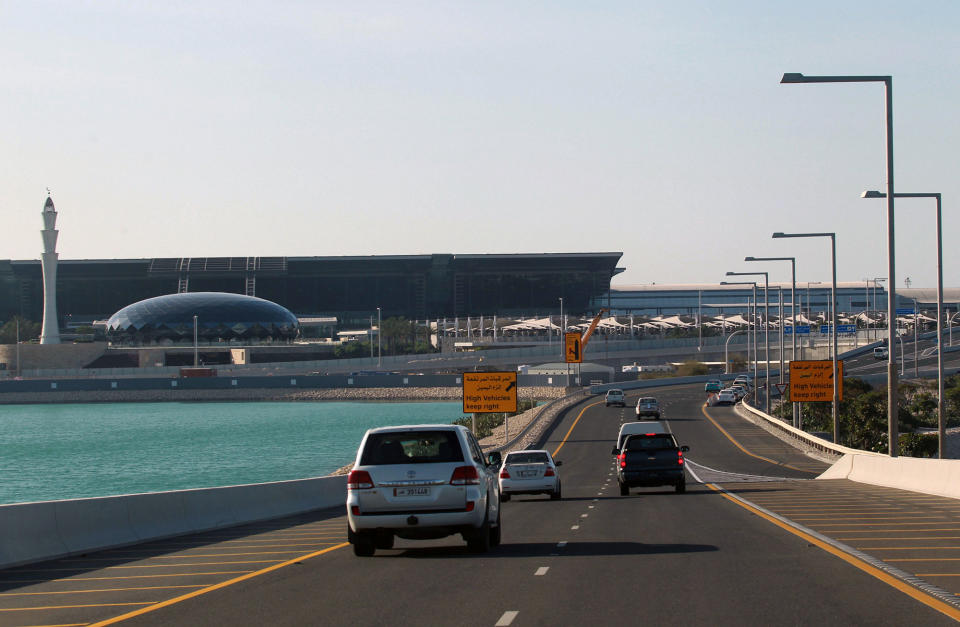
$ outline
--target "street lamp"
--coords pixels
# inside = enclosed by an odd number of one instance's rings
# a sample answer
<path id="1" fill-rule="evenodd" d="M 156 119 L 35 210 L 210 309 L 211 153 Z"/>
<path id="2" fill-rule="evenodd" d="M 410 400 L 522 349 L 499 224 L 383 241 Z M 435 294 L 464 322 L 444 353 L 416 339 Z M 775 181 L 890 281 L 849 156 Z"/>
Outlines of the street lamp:
<path id="1" fill-rule="evenodd" d="M 769 364 L 770 360 L 769 351 L 769 317 L 768 272 L 737 272 L 727 271 L 726 276 L 758 276 L 762 275 L 764 278 L 764 296 L 765 300 L 764 317 L 765 358 L 765 413 L 770 414 L 770 391 Z"/>
<path id="2" fill-rule="evenodd" d="M 895 284 L 895 241 L 894 200 L 896 195 L 894 189 L 893 125 L 892 102 L 892 76 L 805 76 L 800 73 L 785 73 L 780 80 L 782 84 L 850 82 L 883 82 L 885 87 L 887 192 L 887 217 L 888 277 L 891 288 L 888 292 L 888 341 L 889 355 L 887 367 L 888 383 L 888 451 L 890 457 L 896 457 L 898 453 L 899 428 L 898 421 L 898 382 L 895 355 L 896 351 L 894 329 L 890 321 L 894 320 L 896 307 Z"/>
<path id="3" fill-rule="evenodd" d="M 753 342 L 754 346 L 754 367 L 753 369 L 754 375 L 756 378 L 758 372 L 757 359 L 757 342 L 756 335 L 757 331 L 756 326 L 756 309 L 757 295 L 756 297 L 757 282 L 747 281 L 733 282 L 721 281 L 719 285 L 748 285 L 752 286 L 753 294 L 754 312 L 751 323 L 754 338 Z M 749 360 L 749 333 L 748 335 L 748 362 Z M 749 304 L 748 304 L 747 314 L 750 315 Z"/>
<path id="4" fill-rule="evenodd" d="M 382 336 L 381 308 L 381 307 L 377 306 L 377 336 L 378 358 L 378 369 L 382 367 L 382 344 L 381 340 Z"/>
<path id="5" fill-rule="evenodd" d="M 194 355 L 194 368 L 198 367 L 198 315 L 193 315 Z"/>
<path id="6" fill-rule="evenodd" d="M 797 347 L 798 341 L 797 326 L 798 322 L 797 313 L 796 290 L 796 270 L 795 272 L 796 261 L 796 257 L 759 257 L 747 256 L 744 260 L 748 262 L 757 261 L 791 261 L 791 312 L 793 317 L 792 336 L 792 360 L 797 360 Z M 793 424 L 795 427 L 798 423 L 798 418 L 797 414 L 799 407 L 793 403 Z M 780 383 L 783 383 L 783 367 L 781 366 Z M 782 318 L 780 322 L 781 336 L 782 341 L 783 327 Z M 781 364 L 783 349 L 781 340 Z"/>
<path id="7" fill-rule="evenodd" d="M 937 263 L 937 336 L 938 358 L 938 420 L 939 458 L 944 459 L 945 432 L 943 392 L 944 394 L 942 337 L 943 329 L 942 320 L 943 298 L 942 242 L 941 199 L 941 193 L 895 193 L 894 196 L 900 198 L 934 198 L 936 202 Z M 883 198 L 887 195 L 877 190 L 867 190 L 860 195 L 864 198 Z M 916 320 L 914 325 L 916 333 Z M 915 304 L 915 312 L 917 308 Z"/>
<path id="8" fill-rule="evenodd" d="M 876 277 L 872 279 L 874 284 L 873 309 L 876 314 L 877 313 L 879 319 L 879 314 L 877 310 L 876 301 L 876 294 L 878 287 L 878 282 L 885 282 L 887 279 L 884 277 Z M 879 331 L 878 329 L 876 333 L 875 331 L 874 339 L 878 338 Z"/>
<path id="9" fill-rule="evenodd" d="M 832 441 L 836 444 L 840 444 L 839 435 L 839 389 L 837 359 L 838 354 L 837 331 L 836 272 L 836 233 L 790 233 L 776 232 L 771 236 L 775 239 L 786 238 L 829 237 L 831 242 L 832 283 L 831 300 L 832 367 L 833 391 L 833 404 L 832 408 L 834 432 Z"/>

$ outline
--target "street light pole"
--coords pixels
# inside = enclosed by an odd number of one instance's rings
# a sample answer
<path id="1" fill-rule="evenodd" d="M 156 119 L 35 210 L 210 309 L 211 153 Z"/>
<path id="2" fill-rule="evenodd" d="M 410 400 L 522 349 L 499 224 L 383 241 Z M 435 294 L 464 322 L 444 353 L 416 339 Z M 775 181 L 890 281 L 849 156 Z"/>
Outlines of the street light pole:
<path id="1" fill-rule="evenodd" d="M 770 361 L 769 348 L 769 301 L 768 286 L 769 272 L 737 272 L 727 271 L 726 276 L 757 276 L 762 275 L 764 278 L 764 296 L 765 300 L 764 315 L 765 360 L 765 413 L 770 414 L 770 388 L 769 365 Z"/>
<path id="2" fill-rule="evenodd" d="M 752 261 L 791 261 L 791 312 L 793 317 L 792 338 L 792 360 L 797 361 L 797 352 L 798 340 L 797 327 L 798 321 L 796 293 L 796 257 L 759 257 L 747 256 L 744 260 L 749 262 Z M 799 406 L 793 402 L 793 426 L 799 425 Z M 783 383 L 783 361 L 782 356 L 783 352 L 782 341 L 783 330 L 782 313 L 781 311 L 781 368 L 780 383 Z"/>
<path id="3" fill-rule="evenodd" d="M 754 312 L 750 324 L 752 327 L 754 339 L 754 369 L 753 367 L 754 377 L 758 376 L 758 367 L 757 363 L 758 357 L 757 352 L 757 344 L 756 311 L 757 295 L 756 297 L 757 282 L 746 281 L 734 282 L 721 281 L 720 285 L 751 285 L 752 287 Z M 749 360 L 749 333 L 748 335 L 748 362 Z M 750 315 L 749 306 L 748 302 L 748 315 Z M 727 274 L 732 274 L 728 272 Z"/>
<path id="4" fill-rule="evenodd" d="M 378 369 L 382 367 L 382 328 L 381 311 L 381 307 L 377 306 L 377 336 L 378 358 Z"/>
<path id="5" fill-rule="evenodd" d="M 194 339 L 194 368 L 198 367 L 198 315 L 193 315 Z"/>
<path id="6" fill-rule="evenodd" d="M 800 73 L 785 73 L 780 82 L 784 84 L 851 82 L 883 82 L 885 87 L 886 133 L 887 199 L 888 278 L 891 288 L 888 292 L 888 320 L 893 321 L 895 314 L 896 303 L 895 288 L 895 235 L 894 202 L 895 196 L 894 181 L 893 132 L 892 96 L 892 76 L 805 76 Z M 888 451 L 890 457 L 896 457 L 898 453 L 899 432 L 898 417 L 898 382 L 895 355 L 896 350 L 893 324 L 888 323 L 888 335 L 889 355 L 887 367 L 888 383 Z"/>
<path id="7" fill-rule="evenodd" d="M 831 294 L 831 317 L 833 404 L 832 409 L 834 430 L 833 439 L 834 444 L 840 444 L 839 435 L 839 386 L 837 360 L 838 356 L 836 288 L 837 279 L 836 264 L 836 233 L 790 233 L 776 232 L 771 236 L 776 239 L 787 238 L 829 237 L 831 242 L 832 285 Z"/>
<path id="8" fill-rule="evenodd" d="M 900 198 L 934 198 L 936 202 L 937 263 L 937 337 L 938 359 L 938 420 L 939 458 L 944 459 L 945 436 L 944 403 L 943 346 L 942 342 L 943 336 L 942 312 L 943 308 L 943 274 L 942 251 L 942 193 L 895 193 L 894 196 Z M 864 198 L 884 198 L 887 194 L 874 190 L 867 190 L 860 195 Z M 916 332 L 916 317 L 915 319 L 915 334 Z M 915 300 L 915 313 L 917 308 Z M 895 291 L 891 288 L 891 292 Z"/>

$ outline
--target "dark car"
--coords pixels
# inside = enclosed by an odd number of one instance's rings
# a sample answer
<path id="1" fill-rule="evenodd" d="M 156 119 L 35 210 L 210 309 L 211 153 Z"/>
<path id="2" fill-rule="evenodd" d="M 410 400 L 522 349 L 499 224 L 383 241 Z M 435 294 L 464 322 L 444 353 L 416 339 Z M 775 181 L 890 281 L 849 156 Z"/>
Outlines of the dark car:
<path id="1" fill-rule="evenodd" d="M 617 454 L 617 476 L 621 496 L 628 496 L 630 487 L 645 487 L 673 485 L 678 493 L 685 493 L 684 453 L 690 450 L 688 446 L 679 446 L 672 433 L 649 433 L 628 436 Z"/>

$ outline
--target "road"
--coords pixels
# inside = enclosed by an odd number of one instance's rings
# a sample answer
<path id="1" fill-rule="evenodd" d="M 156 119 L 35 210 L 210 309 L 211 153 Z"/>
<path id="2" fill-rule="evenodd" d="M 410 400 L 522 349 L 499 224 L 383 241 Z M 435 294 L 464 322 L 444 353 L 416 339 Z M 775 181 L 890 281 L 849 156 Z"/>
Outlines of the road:
<path id="1" fill-rule="evenodd" d="M 804 456 L 738 416 L 732 407 L 704 408 L 700 385 L 654 389 L 679 443 L 690 445 L 688 470 L 708 484 L 688 480 L 686 495 L 667 489 L 633 489 L 629 497 L 619 497 L 610 449 L 621 421 L 633 419 L 633 406 L 605 408 L 601 398 L 590 399 L 568 411 L 546 435 L 544 445 L 562 461 L 564 500 L 520 496 L 503 505 L 503 544 L 488 555 L 472 555 L 458 538 L 421 542 L 398 540 L 395 549 L 358 559 L 345 544 L 345 517 L 340 509 L 4 571 L 0 604 L 0 625 L 109 624 L 138 625 L 439 625 L 695 624 L 952 625 L 960 611 L 861 560 L 847 557 L 822 539 L 831 533 L 874 553 L 889 549 L 888 559 L 915 558 L 914 545 L 940 541 L 938 556 L 960 556 L 955 537 L 960 529 L 960 508 L 956 501 L 838 481 L 809 481 L 827 465 Z M 957 562 L 942 562 L 926 581 L 942 587 L 958 586 Z M 893 539 L 887 525 L 905 524 L 912 533 Z M 807 531 L 786 526 L 777 516 L 796 519 Z M 913 575 L 931 567 L 900 563 Z M 753 510 L 737 499 L 756 504 Z"/>

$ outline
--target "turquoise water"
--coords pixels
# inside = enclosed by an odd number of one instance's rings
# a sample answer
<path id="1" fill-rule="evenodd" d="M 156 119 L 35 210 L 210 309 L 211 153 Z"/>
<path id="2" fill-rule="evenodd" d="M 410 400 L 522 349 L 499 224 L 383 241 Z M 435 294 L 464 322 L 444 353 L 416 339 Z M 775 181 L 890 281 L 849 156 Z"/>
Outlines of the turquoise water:
<path id="1" fill-rule="evenodd" d="M 0 504 L 75 498 L 254 483 L 321 476 L 352 462 L 364 431 L 375 426 L 427 423 L 449 423 L 463 416 L 461 402 L 397 403 L 350 402 L 263 403 L 141 403 L 10 405 L 0 407 Z"/>

